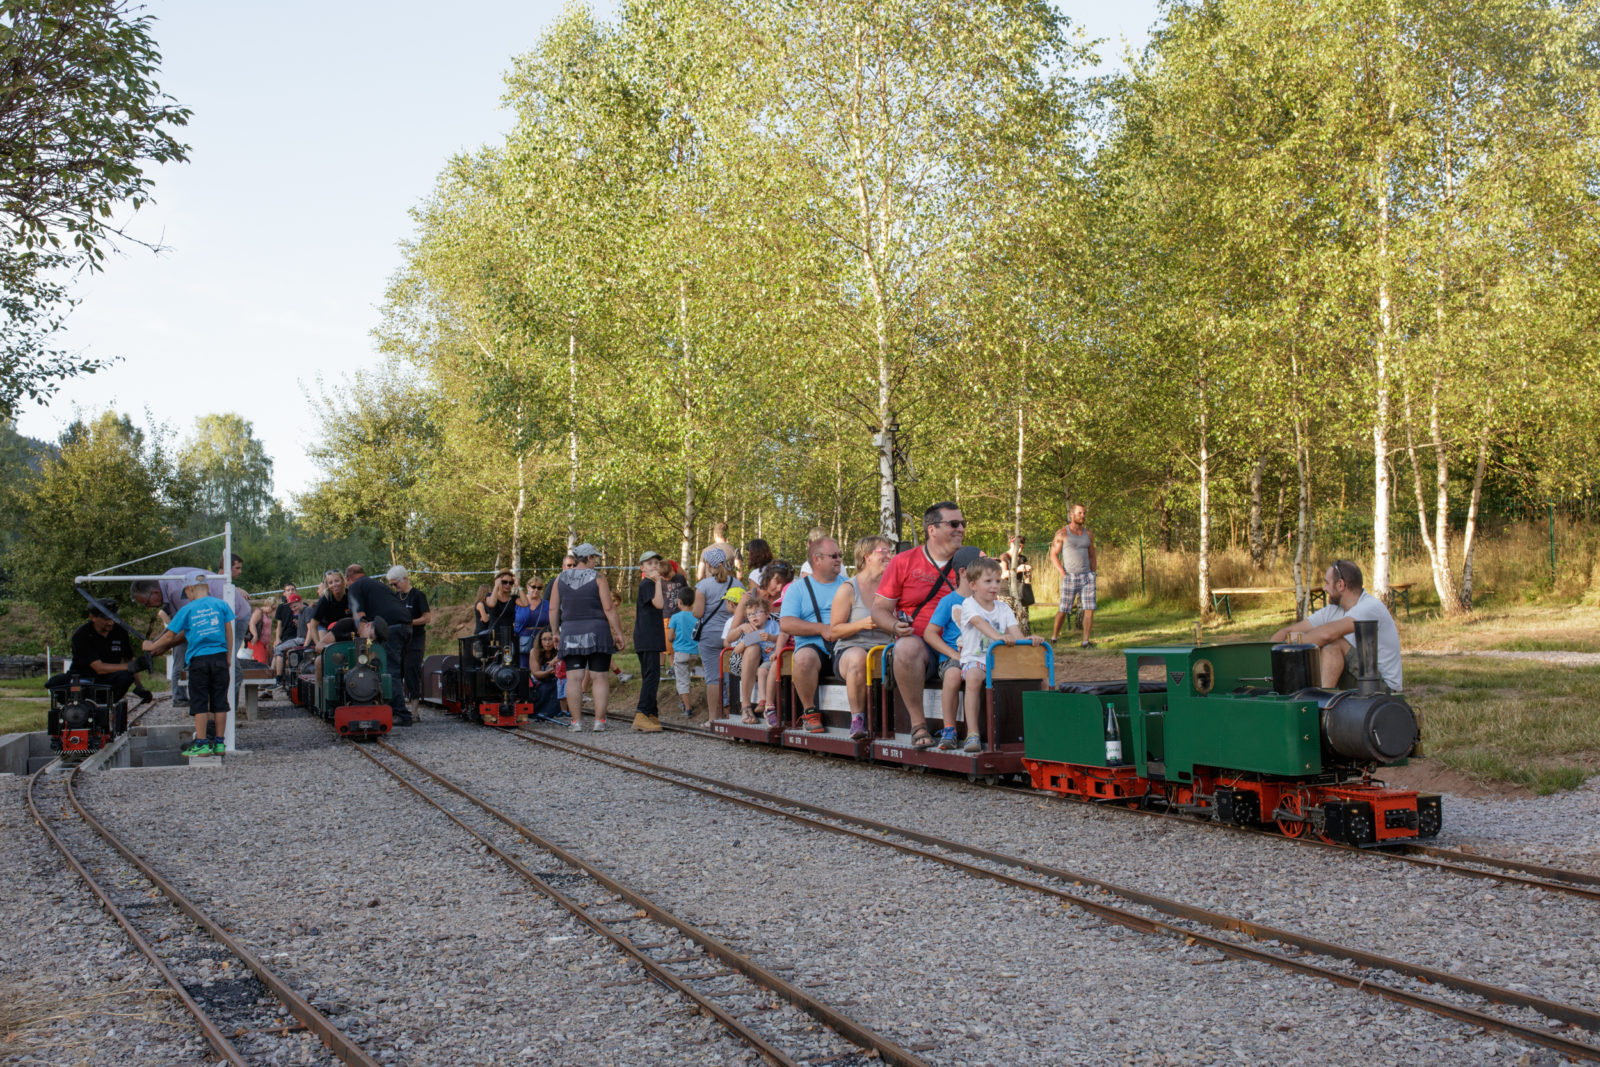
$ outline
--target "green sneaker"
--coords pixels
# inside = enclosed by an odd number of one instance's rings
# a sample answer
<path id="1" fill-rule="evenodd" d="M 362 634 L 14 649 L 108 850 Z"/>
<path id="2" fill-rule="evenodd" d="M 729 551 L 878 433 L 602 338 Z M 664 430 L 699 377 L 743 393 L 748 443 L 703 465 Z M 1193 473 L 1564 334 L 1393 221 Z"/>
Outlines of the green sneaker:
<path id="1" fill-rule="evenodd" d="M 220 737 L 209 741 L 209 751 L 211 755 L 220 756 L 226 754 L 226 741 Z"/>
<path id="2" fill-rule="evenodd" d="M 197 740 L 190 743 L 179 752 L 183 758 L 193 758 L 207 756 L 211 754 L 210 743 L 204 740 Z"/>

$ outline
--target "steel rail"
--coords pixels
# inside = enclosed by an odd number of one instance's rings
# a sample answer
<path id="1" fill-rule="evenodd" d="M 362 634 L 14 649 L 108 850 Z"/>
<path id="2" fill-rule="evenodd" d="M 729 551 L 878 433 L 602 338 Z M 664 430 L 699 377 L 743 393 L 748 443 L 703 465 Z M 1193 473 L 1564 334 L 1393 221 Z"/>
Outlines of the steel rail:
<path id="1" fill-rule="evenodd" d="M 1045 884 L 884 838 L 887 834 L 1072 884 L 1089 886 L 1167 915 L 1262 941 L 1277 941 L 1315 954 L 1375 970 L 1385 970 L 1504 1005 L 1532 1009 L 1545 1017 L 1600 1032 L 1600 1014 L 1578 1006 L 1507 989 L 1423 965 L 1410 963 L 1204 909 L 1100 879 L 918 831 L 831 810 L 816 805 L 624 755 L 574 741 L 517 731 L 509 734 L 526 742 L 561 751 L 815 828 L 880 845 L 1002 883 L 1055 897 L 1113 922 L 1147 933 L 1164 933 L 1205 944 L 1228 955 L 1287 968 L 1475 1025 L 1496 1029 L 1568 1054 L 1600 1061 L 1600 1047 L 1376 981 L 1213 936 L 1191 928 L 1154 920 Z"/>
<path id="2" fill-rule="evenodd" d="M 78 799 L 73 785 L 79 770 L 74 770 L 67 780 L 67 795 L 74 808 L 87 825 L 134 866 L 174 904 L 241 960 L 306 1028 L 319 1037 L 335 1056 L 352 1067 L 382 1067 L 379 1063 L 237 940 L 106 828 Z"/>
<path id="3" fill-rule="evenodd" d="M 689 937 L 718 960 L 786 1000 L 849 1041 L 889 1063 L 912 1067 L 928 1067 L 925 1060 L 773 973 L 701 929 L 675 915 L 422 764 L 389 743 L 381 740 L 374 743 L 445 789 L 480 809 L 559 861 L 577 869 L 655 920 Z M 355 748 L 362 754 L 451 819 L 545 893 L 641 962 L 653 974 L 658 975 L 774 1061 L 787 1064 L 794 1062 L 724 1010 L 674 980 L 669 972 L 658 972 L 659 964 L 613 933 L 529 869 L 487 841 L 360 745 Z"/>
<path id="4" fill-rule="evenodd" d="M 1050 791 L 1018 786 L 1001 785 L 988 787 L 1025 796 L 1079 804 L 1158 819 L 1166 819 L 1215 831 L 1258 835 L 1296 845 L 1332 850 L 1443 871 L 1467 877 L 1490 880 L 1600 901 L 1600 875 L 1469 853 L 1412 842 L 1401 842 L 1370 848 L 1325 841 L 1310 836 L 1290 837 L 1275 832 L 1144 807 L 1128 807 L 1123 800 L 1088 801 Z M 675 724 L 661 724 L 670 731 L 727 740 L 706 730 Z M 954 783 L 956 779 L 939 776 Z"/>
<path id="5" fill-rule="evenodd" d="M 29 776 L 25 798 L 28 811 L 50 841 L 98 900 L 103 908 L 122 928 L 136 949 L 147 958 L 198 1024 L 205 1039 L 219 1056 L 236 1067 L 248 1067 L 247 1062 L 204 1010 L 192 997 L 182 983 L 133 925 L 128 917 L 47 822 L 36 804 L 34 796 L 35 784 L 44 772 L 42 768 Z"/>

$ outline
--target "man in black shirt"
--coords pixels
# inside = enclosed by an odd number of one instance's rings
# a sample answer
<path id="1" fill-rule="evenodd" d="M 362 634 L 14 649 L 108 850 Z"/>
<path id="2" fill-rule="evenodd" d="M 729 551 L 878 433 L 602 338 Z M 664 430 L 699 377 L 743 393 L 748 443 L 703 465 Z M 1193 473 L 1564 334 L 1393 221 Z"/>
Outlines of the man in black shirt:
<path id="1" fill-rule="evenodd" d="M 114 701 L 120 701 L 131 688 L 140 699 L 140 707 L 152 701 L 154 695 L 137 682 L 136 671 L 149 669 L 149 660 L 136 652 L 138 644 L 126 629 L 97 607 L 91 606 L 88 611 L 89 620 L 75 630 L 71 637 L 72 675 L 87 681 L 112 687 Z"/>
<path id="2" fill-rule="evenodd" d="M 413 720 L 405 700 L 404 685 L 404 666 L 406 650 L 411 638 L 411 613 L 398 595 L 383 582 L 367 576 L 361 564 L 350 564 L 345 571 L 348 606 L 360 637 L 371 640 L 376 634 L 375 621 L 382 618 L 388 631 L 382 639 L 385 649 L 386 666 L 391 680 L 390 704 L 395 726 L 411 726 Z"/>
<path id="3" fill-rule="evenodd" d="M 275 649 L 281 643 L 298 637 L 296 611 L 301 605 L 301 599 L 296 586 L 289 584 L 283 587 L 283 599 L 274 612 L 273 623 L 272 645 Z"/>
<path id="4" fill-rule="evenodd" d="M 640 559 L 642 577 L 636 596 L 637 609 L 633 637 L 641 668 L 641 689 L 633 728 L 642 732 L 656 732 L 661 730 L 657 700 L 657 691 L 660 682 L 661 658 L 666 649 L 663 613 L 666 580 L 662 573 L 662 557 L 656 551 L 646 551 Z"/>
<path id="5" fill-rule="evenodd" d="M 388 570 L 386 577 L 411 615 L 412 625 L 410 641 L 406 648 L 404 668 L 405 695 L 408 701 L 418 701 L 421 697 L 421 667 L 425 652 L 426 636 L 426 624 L 432 621 L 430 606 L 425 594 L 411 583 L 406 567 L 395 565 Z"/>

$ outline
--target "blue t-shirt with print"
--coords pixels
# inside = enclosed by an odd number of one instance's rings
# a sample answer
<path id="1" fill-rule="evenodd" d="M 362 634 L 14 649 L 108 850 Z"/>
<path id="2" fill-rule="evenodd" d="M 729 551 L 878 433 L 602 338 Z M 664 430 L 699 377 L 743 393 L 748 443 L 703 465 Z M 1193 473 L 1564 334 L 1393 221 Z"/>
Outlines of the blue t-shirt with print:
<path id="1" fill-rule="evenodd" d="M 944 640 L 951 648 L 959 648 L 960 627 L 953 619 L 953 610 L 963 602 L 965 597 L 957 592 L 951 592 L 941 599 L 929 621 L 929 627 L 937 629 Z M 941 661 L 950 657 L 941 654 Z"/>
<path id="2" fill-rule="evenodd" d="M 168 624 L 168 629 L 185 635 L 187 641 L 185 657 L 186 666 L 195 656 L 229 652 L 225 625 L 236 620 L 235 612 L 223 601 L 211 595 L 184 604 Z"/>
<path id="3" fill-rule="evenodd" d="M 673 632 L 673 648 L 675 652 L 692 654 L 698 652 L 698 645 L 693 635 L 700 621 L 693 614 L 686 610 L 680 610 L 671 617 L 669 624 Z"/>
<path id="4" fill-rule="evenodd" d="M 836 592 L 846 580 L 842 573 L 829 583 L 824 583 L 811 576 L 800 578 L 785 591 L 780 618 L 793 618 L 808 622 L 830 623 L 832 603 Z M 795 648 L 812 647 L 821 652 L 826 652 L 826 644 L 819 635 L 795 636 Z M 821 613 L 820 619 L 813 607 L 812 594 Z"/>

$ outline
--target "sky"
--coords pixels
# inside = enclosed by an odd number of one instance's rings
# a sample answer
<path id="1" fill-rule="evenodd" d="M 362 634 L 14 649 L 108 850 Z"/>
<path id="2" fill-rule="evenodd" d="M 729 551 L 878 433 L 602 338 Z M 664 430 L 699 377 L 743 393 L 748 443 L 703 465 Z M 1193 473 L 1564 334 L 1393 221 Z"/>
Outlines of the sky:
<path id="1" fill-rule="evenodd" d="M 189 163 L 156 168 L 155 201 L 129 218 L 129 233 L 165 249 L 157 256 L 131 243 L 75 288 L 80 301 L 59 341 L 69 351 L 121 361 L 91 376 L 69 380 L 49 403 L 20 409 L 18 430 L 51 441 L 80 413 L 91 415 L 108 408 L 165 426 L 180 440 L 202 414 L 231 411 L 249 418 L 274 463 L 274 494 L 287 503 L 319 478 L 306 447 L 318 437 L 316 400 L 324 388 L 382 363 L 370 333 L 378 323 L 386 284 L 400 265 L 399 243 L 412 232 L 408 210 L 425 199 L 449 156 L 500 140 L 513 120 L 499 104 L 511 57 L 530 50 L 563 7 L 557 0 L 459 0 L 447 8 L 413 1 L 282 0 L 266 6 L 201 0 L 146 0 L 163 61 L 159 82 L 193 117 L 179 137 L 191 146 Z M 1142 47 L 1157 16 L 1157 0 L 1110 3 L 1058 0 L 1057 5 L 1089 39 L 1101 38 L 1102 70 L 1117 68 L 1127 46 Z"/>

